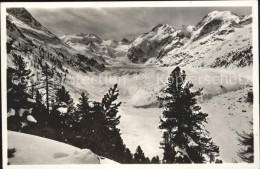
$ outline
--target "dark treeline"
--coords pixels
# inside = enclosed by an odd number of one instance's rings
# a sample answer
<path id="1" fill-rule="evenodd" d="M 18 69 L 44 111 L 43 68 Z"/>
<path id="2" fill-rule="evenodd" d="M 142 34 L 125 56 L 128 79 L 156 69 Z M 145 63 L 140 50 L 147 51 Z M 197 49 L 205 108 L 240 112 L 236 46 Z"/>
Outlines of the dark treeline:
<path id="1" fill-rule="evenodd" d="M 249 66 L 253 64 L 253 57 L 252 46 L 249 46 L 241 50 L 239 50 L 233 51 L 228 53 L 223 56 L 216 58 L 215 62 L 211 65 L 212 68 L 223 67 L 227 68 L 230 65 L 236 63 L 234 64 L 238 67 L 242 67 Z"/>
<path id="2" fill-rule="evenodd" d="M 9 117 L 8 118 L 8 130 L 17 131 L 40 136 L 66 143 L 81 148 L 88 148 L 98 155 L 103 156 L 121 163 L 150 163 L 150 159 L 145 156 L 140 146 L 138 146 L 134 156 L 123 142 L 118 124 L 120 123 L 120 117 L 118 114 L 118 108 L 122 103 L 117 101 L 119 94 L 116 83 L 112 88 L 111 87 L 100 102 L 91 101 L 87 93 L 82 93 L 76 106 L 70 95 L 69 91 L 59 83 L 53 83 L 55 71 L 47 64 L 43 64 L 42 61 L 38 62 L 37 67 L 42 75 L 41 78 L 35 81 L 31 80 L 34 75 L 31 70 L 27 68 L 26 64 L 22 56 L 13 53 L 13 60 L 14 68 L 9 67 L 7 71 L 7 79 L 8 93 L 7 91 Z M 154 163 L 159 163 L 159 157 L 154 157 L 151 162 Z"/>

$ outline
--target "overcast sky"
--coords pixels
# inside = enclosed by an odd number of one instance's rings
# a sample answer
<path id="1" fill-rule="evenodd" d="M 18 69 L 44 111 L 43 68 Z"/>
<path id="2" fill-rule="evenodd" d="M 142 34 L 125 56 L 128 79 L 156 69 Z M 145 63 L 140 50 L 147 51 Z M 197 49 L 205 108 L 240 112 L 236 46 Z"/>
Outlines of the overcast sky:
<path id="1" fill-rule="evenodd" d="M 103 39 L 113 39 L 120 40 L 125 37 L 131 39 L 150 30 L 159 23 L 166 23 L 176 28 L 181 28 L 182 25 L 195 25 L 206 15 L 210 12 L 215 10 L 222 11 L 228 10 L 239 15 L 247 15 L 251 14 L 251 7 L 237 7 L 209 7 L 194 7 L 190 8 L 186 7 L 178 8 L 174 7 L 164 8 L 142 8 L 137 8 L 63 8 L 51 9 L 27 8 L 28 11 L 44 26 L 50 30 L 50 31 L 59 36 L 66 34 L 85 33 L 93 33 Z"/>

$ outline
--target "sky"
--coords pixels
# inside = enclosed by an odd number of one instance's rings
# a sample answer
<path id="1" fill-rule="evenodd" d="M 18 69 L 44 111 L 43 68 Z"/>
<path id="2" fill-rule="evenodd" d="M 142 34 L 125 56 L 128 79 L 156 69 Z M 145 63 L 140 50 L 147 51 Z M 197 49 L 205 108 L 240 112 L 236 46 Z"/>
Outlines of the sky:
<path id="1" fill-rule="evenodd" d="M 27 8 L 34 18 L 56 35 L 61 36 L 65 34 L 87 33 L 93 33 L 103 39 L 111 39 L 120 40 L 124 38 L 132 39 L 143 33 L 150 31 L 154 27 L 159 24 L 168 24 L 177 29 L 181 28 L 184 25 L 195 25 L 206 15 L 214 10 L 223 11 L 230 11 L 240 15 L 247 15 L 251 14 L 251 7 L 167 7 L 137 7 L 135 8 L 48 8 L 50 9 L 42 8 Z"/>

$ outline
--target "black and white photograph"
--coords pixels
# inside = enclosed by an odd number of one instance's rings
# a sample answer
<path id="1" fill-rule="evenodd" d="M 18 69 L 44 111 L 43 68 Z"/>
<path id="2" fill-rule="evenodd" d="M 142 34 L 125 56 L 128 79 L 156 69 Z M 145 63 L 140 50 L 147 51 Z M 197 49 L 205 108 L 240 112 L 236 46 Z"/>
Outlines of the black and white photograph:
<path id="1" fill-rule="evenodd" d="M 182 167 L 181 163 L 194 168 L 204 167 L 196 164 L 204 164 L 209 168 L 214 165 L 239 168 L 240 164 L 249 169 L 259 168 L 259 95 L 258 34 L 257 1 L 246 2 L 238 1 L 223 2 L 202 2 L 140 2 L 44 3 L 3 3 L 1 9 L 1 47 L 2 112 L 3 164 L 6 168 L 33 165 L 69 165 L 108 164 L 114 168 L 121 164 L 141 164 L 145 167 L 153 166 Z"/>

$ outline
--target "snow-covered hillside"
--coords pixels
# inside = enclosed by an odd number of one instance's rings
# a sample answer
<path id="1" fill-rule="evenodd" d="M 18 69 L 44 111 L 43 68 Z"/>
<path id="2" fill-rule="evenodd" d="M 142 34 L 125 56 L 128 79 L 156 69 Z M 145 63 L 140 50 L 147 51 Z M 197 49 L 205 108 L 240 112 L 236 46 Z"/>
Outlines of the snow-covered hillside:
<path id="1" fill-rule="evenodd" d="M 13 157 L 9 158 L 8 161 L 10 165 L 20 165 L 27 164 L 25 165 L 34 164 L 105 164 L 109 163 L 118 164 L 111 160 L 98 156 L 91 151 L 87 149 L 80 149 L 63 143 L 48 139 L 40 137 L 22 133 L 10 131 L 8 131 L 8 149 L 16 148 L 16 150 Z"/>
<path id="2" fill-rule="evenodd" d="M 247 101 L 248 92 L 252 91 L 252 87 L 248 86 L 247 88 L 246 86 L 237 90 L 221 94 L 216 97 L 214 97 L 208 101 L 202 103 L 202 109 L 204 112 L 208 112 L 209 116 L 208 124 L 206 125 L 213 138 L 217 145 L 220 145 L 220 155 L 224 162 L 233 162 L 235 161 L 242 162 L 240 158 L 237 155 L 239 144 L 238 137 L 236 132 L 241 133 L 244 131 L 248 133 L 252 130 L 252 125 L 249 123 L 253 121 L 253 104 Z"/>

